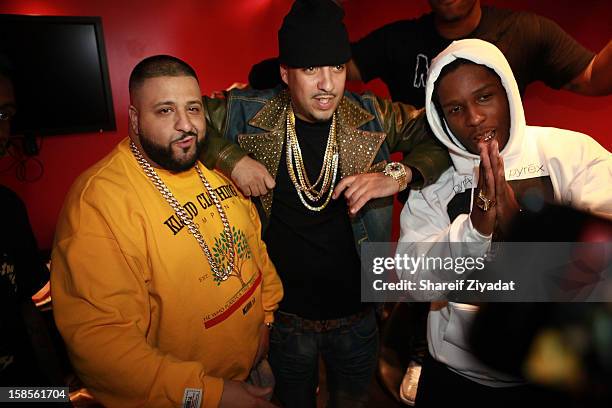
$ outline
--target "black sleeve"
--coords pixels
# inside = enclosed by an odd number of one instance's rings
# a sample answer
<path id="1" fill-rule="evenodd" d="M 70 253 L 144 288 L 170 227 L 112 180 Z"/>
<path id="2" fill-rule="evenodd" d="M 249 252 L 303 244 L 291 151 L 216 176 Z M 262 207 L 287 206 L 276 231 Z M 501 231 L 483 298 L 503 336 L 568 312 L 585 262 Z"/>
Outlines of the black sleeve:
<path id="1" fill-rule="evenodd" d="M 248 76 L 249 85 L 254 89 L 260 90 L 272 88 L 284 84 L 280 75 L 280 63 L 278 58 L 268 58 L 252 66 Z"/>
<path id="2" fill-rule="evenodd" d="M 557 89 L 561 88 L 572 80 L 582 72 L 588 65 L 593 58 L 595 54 L 585 48 L 567 33 L 557 24 L 551 20 L 534 14 L 530 15 L 535 19 L 536 37 L 534 37 L 538 44 L 538 50 L 539 60 L 537 65 L 538 75 L 538 79 L 542 81 L 550 87 Z"/>
<path id="3" fill-rule="evenodd" d="M 390 70 L 394 63 L 393 58 L 393 43 L 397 33 L 398 22 L 386 25 L 370 33 L 363 38 L 356 42 L 351 44 L 352 48 L 352 58 L 359 70 L 361 77 L 364 82 L 368 82 L 373 79 L 388 77 Z"/>
<path id="4" fill-rule="evenodd" d="M 10 238 L 10 242 L 5 242 L 5 245 L 10 246 L 10 250 L 13 254 L 15 263 L 15 278 L 19 295 L 23 297 L 30 297 L 40 290 L 46 283 L 49 279 L 49 272 L 39 253 L 37 243 L 32 230 L 27 213 L 26 207 L 19 197 L 7 188 L 3 188 L 2 198 L 4 202 L 2 204 L 3 213 L 8 219 L 8 229 L 4 233 Z"/>

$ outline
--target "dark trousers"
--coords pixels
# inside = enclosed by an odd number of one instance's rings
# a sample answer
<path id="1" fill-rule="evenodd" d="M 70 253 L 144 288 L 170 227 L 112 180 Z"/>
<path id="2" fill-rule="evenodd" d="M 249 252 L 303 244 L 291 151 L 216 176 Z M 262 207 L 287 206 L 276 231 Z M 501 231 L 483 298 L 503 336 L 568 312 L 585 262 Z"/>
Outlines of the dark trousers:
<path id="1" fill-rule="evenodd" d="M 319 355 L 323 360 L 326 368 L 327 386 L 329 393 L 328 407 L 345 407 L 358 408 L 367 406 L 368 388 L 374 373 L 378 356 L 378 331 L 374 310 L 371 310 L 366 316 L 356 322 L 327 331 L 305 329 L 299 322 L 299 317 L 294 325 L 277 319 L 271 334 L 269 360 L 276 379 L 275 395 L 284 407 L 292 408 L 297 407 L 316 408 L 316 390 L 318 385 Z"/>
<path id="2" fill-rule="evenodd" d="M 490 387 L 475 382 L 452 371 L 444 364 L 437 361 L 428 353 L 423 365 L 419 382 L 415 406 L 417 408 L 463 407 L 476 408 L 537 407 L 573 407 L 566 397 L 553 392 L 528 385 L 509 387 Z"/>

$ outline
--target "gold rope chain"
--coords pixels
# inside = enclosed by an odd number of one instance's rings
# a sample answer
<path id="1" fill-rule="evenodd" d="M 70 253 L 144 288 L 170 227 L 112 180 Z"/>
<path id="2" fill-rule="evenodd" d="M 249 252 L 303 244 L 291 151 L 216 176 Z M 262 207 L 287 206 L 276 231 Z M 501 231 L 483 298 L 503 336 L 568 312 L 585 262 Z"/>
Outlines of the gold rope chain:
<path id="1" fill-rule="evenodd" d="M 235 258 L 234 243 L 228 219 L 222 207 L 221 202 L 196 163 L 194 167 L 198 175 L 209 195 L 216 207 L 222 222 L 224 232 L 228 245 L 229 262 L 223 270 L 215 261 L 197 225 L 188 215 L 186 211 L 179 203 L 148 161 L 146 160 L 133 142 L 130 142 L 130 148 L 132 153 L 143 170 L 146 175 L 157 189 L 196 240 L 203 251 L 214 274 L 220 281 L 224 281 L 228 279 L 235 266 Z"/>
<path id="2" fill-rule="evenodd" d="M 306 171 L 295 127 L 295 116 L 291 104 L 289 104 L 287 115 L 287 128 L 286 159 L 288 172 L 291 180 L 295 187 L 300 200 L 305 207 L 312 211 L 320 211 L 327 206 L 333 193 L 335 181 L 337 174 L 339 159 L 336 135 L 336 113 L 334 112 L 320 174 L 315 183 L 311 184 Z M 304 198 L 303 193 L 310 201 L 315 202 L 321 200 L 327 192 L 327 196 L 324 202 L 319 206 L 310 205 Z M 321 188 L 317 190 L 318 183 L 321 183 Z"/>

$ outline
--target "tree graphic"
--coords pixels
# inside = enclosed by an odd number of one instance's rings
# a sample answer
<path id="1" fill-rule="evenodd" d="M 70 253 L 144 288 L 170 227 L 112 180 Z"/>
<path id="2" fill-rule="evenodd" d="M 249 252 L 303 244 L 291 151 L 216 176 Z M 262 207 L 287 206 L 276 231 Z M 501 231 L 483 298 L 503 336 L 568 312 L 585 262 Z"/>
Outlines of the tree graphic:
<path id="1" fill-rule="evenodd" d="M 214 238 L 214 245 L 212 249 L 212 253 L 214 260 L 217 264 L 219 269 L 225 272 L 229 271 L 228 277 L 236 277 L 244 288 L 245 283 L 242 277 L 242 267 L 247 260 L 251 259 L 252 255 L 246 236 L 244 232 L 232 226 L 232 235 L 234 243 L 234 253 L 232 253 L 230 245 L 224 232 L 221 232 L 220 236 Z M 219 286 L 222 281 L 219 277 L 213 274 L 215 280 Z M 232 269 L 229 261 L 235 256 L 234 268 Z"/>

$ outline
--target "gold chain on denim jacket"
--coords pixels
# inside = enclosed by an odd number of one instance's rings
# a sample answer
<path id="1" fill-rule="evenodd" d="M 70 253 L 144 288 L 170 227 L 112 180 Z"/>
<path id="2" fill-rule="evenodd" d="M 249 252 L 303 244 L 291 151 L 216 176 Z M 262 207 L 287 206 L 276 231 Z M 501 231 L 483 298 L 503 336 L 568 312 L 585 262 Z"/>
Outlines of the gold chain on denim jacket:
<path id="1" fill-rule="evenodd" d="M 336 135 L 336 113 L 334 112 L 333 116 L 320 174 L 316 181 L 313 185 L 309 179 L 305 168 L 300 147 L 295 128 L 295 116 L 290 103 L 287 110 L 287 125 L 286 158 L 288 173 L 290 178 L 296 189 L 298 196 L 305 207 L 312 211 L 320 211 L 326 207 L 330 200 L 334 189 L 334 185 L 337 174 L 339 161 L 338 146 Z M 303 194 L 312 202 L 316 202 L 322 199 L 327 192 L 327 196 L 324 202 L 318 206 L 311 205 L 304 199 Z M 317 191 L 317 186 L 321 183 L 321 187 Z"/>
<path id="2" fill-rule="evenodd" d="M 220 268 L 214 259 L 196 223 L 188 217 L 186 210 L 182 207 L 162 180 L 151 165 L 147 161 L 133 142 L 130 142 L 130 148 L 132 153 L 147 176 L 183 223 L 194 237 L 203 251 L 211 268 L 213 275 L 221 281 L 226 281 L 234 268 L 235 260 L 234 240 L 231 232 L 230 225 L 221 203 L 214 191 L 197 164 L 194 167 L 198 175 L 209 195 L 216 207 L 223 225 L 224 234 L 227 241 L 227 256 L 229 261 L 225 268 Z"/>

